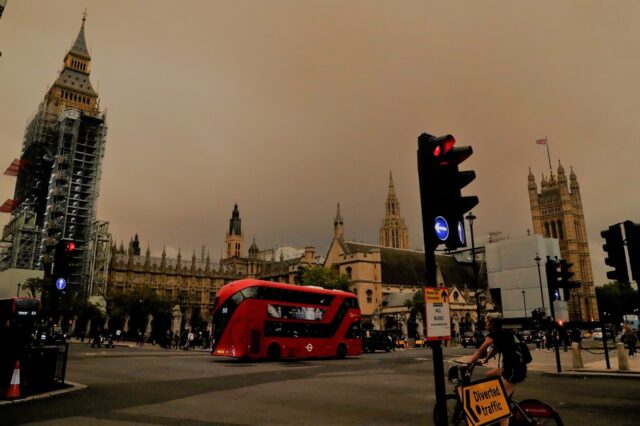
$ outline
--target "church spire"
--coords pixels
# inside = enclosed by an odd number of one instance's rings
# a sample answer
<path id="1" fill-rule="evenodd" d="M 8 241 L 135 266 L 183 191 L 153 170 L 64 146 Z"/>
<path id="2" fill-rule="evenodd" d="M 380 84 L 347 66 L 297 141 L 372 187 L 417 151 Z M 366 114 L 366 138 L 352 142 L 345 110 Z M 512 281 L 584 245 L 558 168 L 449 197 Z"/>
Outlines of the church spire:
<path id="1" fill-rule="evenodd" d="M 383 224 L 380 230 L 380 245 L 388 247 L 409 249 L 408 232 L 403 219 L 400 214 L 400 206 L 396 194 L 391 169 L 389 172 L 389 183 L 388 194 L 385 206 L 385 216 L 383 220 Z"/>
<path id="2" fill-rule="evenodd" d="M 85 24 L 87 15 L 86 8 L 82 15 L 82 22 L 80 30 L 72 47 L 70 53 L 83 57 L 88 60 L 91 59 L 89 51 L 88 52 L 85 36 Z"/>

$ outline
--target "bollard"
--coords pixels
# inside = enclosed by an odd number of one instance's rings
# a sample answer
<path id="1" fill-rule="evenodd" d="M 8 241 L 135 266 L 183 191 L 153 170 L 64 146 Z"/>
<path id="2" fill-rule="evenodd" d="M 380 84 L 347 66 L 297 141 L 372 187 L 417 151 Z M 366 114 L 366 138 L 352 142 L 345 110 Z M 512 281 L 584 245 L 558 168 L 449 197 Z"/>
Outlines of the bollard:
<path id="1" fill-rule="evenodd" d="M 581 355 L 580 347 L 578 343 L 577 342 L 573 342 L 571 346 L 572 353 L 573 367 L 575 369 L 579 369 L 584 368 L 583 361 Z"/>
<path id="2" fill-rule="evenodd" d="M 615 345 L 617 346 L 618 362 L 619 370 L 630 370 L 628 356 L 624 343 L 620 342 L 619 342 Z"/>

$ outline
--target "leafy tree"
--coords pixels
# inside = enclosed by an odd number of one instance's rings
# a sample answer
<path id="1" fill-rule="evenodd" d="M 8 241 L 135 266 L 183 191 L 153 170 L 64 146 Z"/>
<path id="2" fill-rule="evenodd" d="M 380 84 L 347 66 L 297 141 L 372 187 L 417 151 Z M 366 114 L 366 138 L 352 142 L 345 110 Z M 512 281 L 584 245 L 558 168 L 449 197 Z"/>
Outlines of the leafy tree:
<path id="1" fill-rule="evenodd" d="M 45 280 L 42 278 L 37 278 L 33 277 L 25 280 L 25 282 L 21 284 L 21 289 L 27 291 L 29 296 L 33 298 L 38 298 L 43 294 L 43 290 L 45 285 Z"/>
<path id="2" fill-rule="evenodd" d="M 300 273 L 299 283 L 303 285 L 312 285 L 330 289 L 337 289 L 347 291 L 349 291 L 349 278 L 345 275 L 340 273 L 334 269 L 330 269 L 319 265 L 315 265 L 303 268 L 301 275 Z"/>
<path id="3" fill-rule="evenodd" d="M 605 285 L 595 287 L 600 317 L 603 321 L 618 323 L 622 322 L 623 315 L 632 313 L 637 306 L 638 300 L 638 293 L 633 289 L 629 283 L 611 282 Z"/>
<path id="4" fill-rule="evenodd" d="M 414 295 L 411 299 L 406 301 L 405 305 L 409 310 L 409 317 L 407 325 L 408 334 L 410 338 L 415 338 L 417 332 L 418 318 L 422 319 L 424 315 L 425 309 L 424 294 L 424 290 L 420 289 Z"/>

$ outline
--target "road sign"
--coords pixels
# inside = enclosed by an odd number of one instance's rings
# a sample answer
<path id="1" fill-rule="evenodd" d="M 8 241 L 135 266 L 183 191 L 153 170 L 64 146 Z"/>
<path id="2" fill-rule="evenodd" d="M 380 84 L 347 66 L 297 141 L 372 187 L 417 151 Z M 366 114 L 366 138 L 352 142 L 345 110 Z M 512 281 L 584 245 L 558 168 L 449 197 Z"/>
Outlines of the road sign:
<path id="1" fill-rule="evenodd" d="M 450 313 L 448 293 L 448 289 L 444 288 L 431 288 L 427 287 L 424 289 L 425 295 L 425 300 L 426 322 L 427 326 L 426 335 L 426 340 L 430 341 L 437 340 L 451 340 Z"/>
<path id="2" fill-rule="evenodd" d="M 63 290 L 66 286 L 66 281 L 64 278 L 60 278 L 58 279 L 57 279 L 55 284 L 57 289 L 59 290 Z"/>
<path id="3" fill-rule="evenodd" d="M 466 245 L 466 240 L 464 224 L 460 221 L 459 220 L 457 227 L 458 235 L 458 239 L 461 245 L 464 246 Z"/>
<path id="4" fill-rule="evenodd" d="M 499 377 L 492 377 L 473 382 L 466 386 L 458 386 L 456 390 L 461 401 L 468 421 L 471 426 L 482 426 L 494 423 L 511 416 L 511 409 L 506 397 L 504 386 Z"/>
<path id="5" fill-rule="evenodd" d="M 442 241 L 447 241 L 449 234 L 449 227 L 447 221 L 441 216 L 435 217 L 434 226 L 435 232 L 437 237 Z"/>

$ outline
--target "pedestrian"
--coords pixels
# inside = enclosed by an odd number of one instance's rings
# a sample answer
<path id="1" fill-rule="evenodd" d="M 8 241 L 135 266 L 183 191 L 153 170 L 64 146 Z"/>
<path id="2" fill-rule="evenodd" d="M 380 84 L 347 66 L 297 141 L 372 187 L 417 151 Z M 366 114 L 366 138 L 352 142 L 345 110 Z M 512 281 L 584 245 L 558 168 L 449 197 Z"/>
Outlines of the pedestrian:
<path id="1" fill-rule="evenodd" d="M 636 353 L 637 338 L 636 334 L 631 328 L 628 324 L 624 324 L 621 340 L 622 342 L 627 345 L 628 349 L 628 353 L 629 357 L 635 357 Z"/>
<path id="2" fill-rule="evenodd" d="M 469 364 L 472 364 L 484 357 L 483 363 L 487 363 L 489 359 L 494 357 L 497 353 L 501 354 L 502 360 L 502 365 L 489 371 L 486 376 L 495 376 L 499 375 L 504 386 L 507 400 L 509 399 L 515 388 L 516 384 L 524 381 L 526 377 L 527 369 L 524 355 L 518 347 L 517 340 L 513 333 L 509 330 L 502 327 L 502 315 L 498 313 L 491 313 L 486 316 L 486 328 L 489 332 L 484 341 L 476 352 L 469 358 Z M 508 417 L 499 424 L 502 426 L 506 426 L 510 423 Z M 488 348 L 494 346 L 488 354 Z"/>
<path id="3" fill-rule="evenodd" d="M 142 346 L 143 346 L 144 342 L 144 334 L 141 329 L 138 329 L 137 335 L 138 335 L 137 341 L 137 345 Z"/>
<path id="4" fill-rule="evenodd" d="M 195 336 L 193 332 L 190 329 L 187 335 L 187 336 L 187 338 L 186 349 L 193 348 L 193 344 Z"/>
<path id="5" fill-rule="evenodd" d="M 577 343 L 579 347 L 581 347 L 582 335 L 581 331 L 577 328 L 575 328 L 571 331 L 571 335 L 570 335 L 572 344 L 573 343 Z"/>

